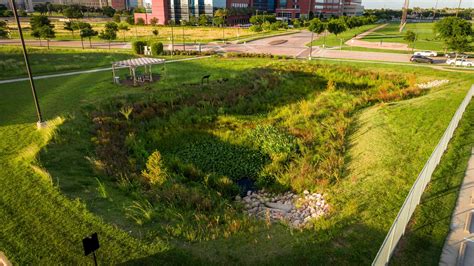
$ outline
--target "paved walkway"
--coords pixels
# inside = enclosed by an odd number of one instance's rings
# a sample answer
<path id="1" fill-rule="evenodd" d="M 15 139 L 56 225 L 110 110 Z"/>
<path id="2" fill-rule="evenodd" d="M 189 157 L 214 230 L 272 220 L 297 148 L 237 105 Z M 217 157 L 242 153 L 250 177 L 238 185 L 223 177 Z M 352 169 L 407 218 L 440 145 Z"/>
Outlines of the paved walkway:
<path id="1" fill-rule="evenodd" d="M 314 49 L 312 56 L 315 57 L 333 58 L 363 60 L 379 61 L 388 62 L 410 63 L 410 59 L 411 55 L 405 54 L 388 53 L 376 52 L 364 52 L 354 51 L 326 49 Z"/>
<path id="2" fill-rule="evenodd" d="M 349 46 L 360 47 L 376 49 L 382 49 L 399 50 L 408 51 L 413 50 L 407 46 L 409 45 L 403 43 L 385 42 L 372 42 L 361 40 L 365 37 L 380 29 L 381 29 L 387 26 L 389 24 L 384 24 L 358 35 L 345 43 L 345 44 Z"/>
<path id="3" fill-rule="evenodd" d="M 0 266 L 10 266 L 12 265 L 8 260 L 2 251 L 1 253 L 0 251 Z"/>
<path id="4" fill-rule="evenodd" d="M 473 148 L 466 172 L 459 194 L 456 207 L 451 221 L 450 232 L 445 242 L 440 261 L 440 265 L 474 265 L 474 241 L 474 228 L 474 217 L 469 217 L 474 214 L 474 148 Z M 465 238 L 472 240 L 467 242 Z"/>

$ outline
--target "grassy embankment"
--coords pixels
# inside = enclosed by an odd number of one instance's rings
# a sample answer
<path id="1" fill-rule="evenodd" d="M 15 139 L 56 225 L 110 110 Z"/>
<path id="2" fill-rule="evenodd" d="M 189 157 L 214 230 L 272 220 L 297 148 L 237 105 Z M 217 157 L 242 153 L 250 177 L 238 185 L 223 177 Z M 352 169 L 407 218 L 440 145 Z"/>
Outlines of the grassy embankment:
<path id="1" fill-rule="evenodd" d="M 316 123 L 339 108 L 348 108 L 358 94 L 348 89 L 356 83 L 346 84 L 327 73 L 307 80 L 276 67 L 290 78 L 265 94 L 257 94 L 257 101 L 248 100 L 243 91 L 229 99 L 239 99 L 233 107 L 223 105 L 214 112 L 215 103 L 219 108 L 219 100 L 212 97 L 244 83 L 238 76 L 246 77 L 247 70 L 267 64 L 268 60 L 229 60 L 208 59 L 201 61 L 168 65 L 162 74 L 162 80 L 150 87 L 141 89 L 112 86 L 108 77 L 98 73 L 74 77 L 38 81 L 39 93 L 45 115 L 49 120 L 61 116 L 66 120 L 53 137 L 48 132 L 39 133 L 33 129 L 34 111 L 26 82 L 0 86 L 2 103 L 0 115 L 3 152 L 0 161 L 2 165 L 1 186 L 10 188 L 1 197 L 2 210 L 10 210 L 2 216 L 4 240 L 0 241 L 0 247 L 15 263 L 38 263 L 37 254 L 52 254 L 41 262 L 83 262 L 80 249 L 80 238 L 95 229 L 106 239 L 100 259 L 105 262 L 118 262 L 158 253 L 149 260 L 165 256 L 172 262 L 178 260 L 175 251 L 159 253 L 163 248 L 175 247 L 199 258 L 213 262 L 268 263 L 369 263 L 375 254 L 413 181 L 443 132 L 473 78 L 465 74 L 438 72 L 429 69 L 378 65 L 376 69 L 355 63 L 345 70 L 330 62 L 326 70 L 334 70 L 338 76 L 344 70 L 353 80 L 360 69 L 380 72 L 382 77 L 400 72 L 409 77 L 414 71 L 418 82 L 441 78 L 452 79 L 451 83 L 414 99 L 388 104 L 378 104 L 361 112 L 356 123 L 351 117 L 353 133 L 347 143 L 348 152 L 344 160 L 346 169 L 337 181 L 323 179 L 319 182 L 299 178 L 279 179 L 296 189 L 307 182 L 316 189 L 325 191 L 334 210 L 328 218 L 315 221 L 314 226 L 301 232 L 278 225 L 270 226 L 246 219 L 235 213 L 227 213 L 231 218 L 221 216 L 223 225 L 211 223 L 206 217 L 219 217 L 222 205 L 204 216 L 188 217 L 190 210 L 178 205 L 172 207 L 153 201 L 152 218 L 143 220 L 143 225 L 137 224 L 130 206 L 143 197 L 132 187 L 125 190 L 112 179 L 90 166 L 97 158 L 95 142 L 91 142 L 91 115 L 111 97 L 120 97 L 119 104 L 129 104 L 147 99 L 179 106 L 182 99 L 195 95 L 211 97 L 195 106 L 172 111 L 170 119 L 159 118 L 144 124 L 147 128 L 152 125 L 155 130 L 136 137 L 152 136 L 151 147 L 144 147 L 148 153 L 160 147 L 164 158 L 173 153 L 184 161 L 191 162 L 201 170 L 208 171 L 201 159 L 211 155 L 194 150 L 191 157 L 164 145 L 166 141 L 182 132 L 206 134 L 213 144 L 232 157 L 243 151 L 237 142 L 258 123 L 276 127 L 275 142 L 285 149 L 289 139 L 280 134 L 300 124 L 299 130 L 289 134 L 309 141 L 313 137 L 304 133 L 320 134 L 335 124 L 331 122 L 313 128 L 318 131 L 310 132 L 300 118 L 315 115 L 312 105 L 333 104 L 338 107 L 332 111 L 317 114 Z M 212 73 L 213 83 L 201 92 L 188 83 L 199 83 L 201 75 Z M 123 252 L 123 242 L 132 244 L 138 241 L 144 247 L 132 252 Z M 42 154 L 40 163 L 33 159 L 39 149 L 47 143 L 51 136 L 54 140 Z M 47 236 L 56 231 L 63 232 L 58 241 L 49 246 Z M 329 82 L 327 78 L 334 79 L 336 91 L 323 92 Z M 175 144 L 186 146 L 186 138 L 174 138 Z M 218 78 L 229 78 L 228 85 L 217 85 Z M 310 150 L 297 150 L 298 156 L 311 155 Z M 257 93 L 273 78 L 255 86 Z M 228 202 L 210 194 L 213 203 Z M 104 222 L 127 231 L 130 235 L 108 226 Z M 281 99 L 277 106 L 270 100 L 273 96 Z M 278 177 L 278 169 L 266 169 Z M 201 186 L 192 182 L 183 184 L 190 187 Z M 242 230 L 234 231 L 228 220 Z M 364 80 L 360 78 L 359 90 L 364 88 Z M 295 86 L 303 90 L 297 93 L 290 89 Z M 300 167 L 302 176 L 310 168 Z M 82 203 L 74 205 L 73 198 L 79 198 Z M 261 147 L 260 152 L 267 153 L 269 147 Z M 168 239 L 171 243 L 165 245 L 161 239 Z M 106 110 L 117 108 L 106 104 Z M 48 222 L 37 222 L 37 216 Z M 50 177 L 38 166 L 45 167 Z M 59 208 L 71 211 L 58 213 Z M 224 171 L 233 166 L 226 163 Z M 305 158 L 290 158 L 304 162 Z M 204 202 L 198 198 L 190 201 Z M 247 173 L 255 173 L 251 167 Z M 17 193 L 26 190 L 33 193 Z M 26 232 L 18 238 L 18 232 Z M 21 255 L 16 247 L 22 247 Z M 256 163 L 243 160 L 250 165 Z"/>
<path id="2" fill-rule="evenodd" d="M 314 46 L 322 46 L 324 45 L 329 48 L 333 47 L 337 47 L 341 46 L 341 39 L 344 47 L 344 43 L 352 38 L 357 35 L 379 26 L 378 24 L 373 24 L 371 25 L 365 25 L 357 28 L 351 29 L 348 30 L 342 33 L 337 36 L 333 34 L 328 33 L 325 35 L 321 36 L 317 39 L 312 42 L 313 47 Z M 309 43 L 308 46 L 310 45 Z"/>

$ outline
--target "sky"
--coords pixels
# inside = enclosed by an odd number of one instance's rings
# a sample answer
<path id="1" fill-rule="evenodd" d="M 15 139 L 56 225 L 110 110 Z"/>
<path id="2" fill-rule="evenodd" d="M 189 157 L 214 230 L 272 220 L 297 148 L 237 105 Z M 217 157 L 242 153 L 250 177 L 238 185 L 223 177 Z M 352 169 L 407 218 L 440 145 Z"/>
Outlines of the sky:
<path id="1" fill-rule="evenodd" d="M 368 9 L 375 8 L 384 8 L 399 9 L 403 6 L 404 0 L 362 0 L 363 5 Z M 435 7 L 436 3 L 436 0 L 410 0 L 410 7 Z M 438 0 L 438 8 L 448 7 L 452 7 L 457 8 L 459 1 L 457 0 Z M 470 8 L 474 8 L 474 0 L 462 0 L 462 7 Z"/>

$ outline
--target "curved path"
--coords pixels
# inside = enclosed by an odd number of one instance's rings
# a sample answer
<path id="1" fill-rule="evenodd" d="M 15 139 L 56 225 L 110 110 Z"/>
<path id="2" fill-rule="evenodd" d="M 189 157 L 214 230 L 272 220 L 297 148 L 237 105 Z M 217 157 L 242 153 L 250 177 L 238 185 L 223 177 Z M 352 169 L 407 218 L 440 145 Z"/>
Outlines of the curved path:
<path id="1" fill-rule="evenodd" d="M 372 42 L 361 40 L 365 37 L 380 29 L 381 29 L 387 26 L 389 24 L 384 24 L 358 35 L 345 43 L 345 44 L 349 46 L 360 47 L 375 49 L 387 49 L 394 50 L 411 51 L 411 47 L 410 49 L 407 44 L 390 42 Z"/>

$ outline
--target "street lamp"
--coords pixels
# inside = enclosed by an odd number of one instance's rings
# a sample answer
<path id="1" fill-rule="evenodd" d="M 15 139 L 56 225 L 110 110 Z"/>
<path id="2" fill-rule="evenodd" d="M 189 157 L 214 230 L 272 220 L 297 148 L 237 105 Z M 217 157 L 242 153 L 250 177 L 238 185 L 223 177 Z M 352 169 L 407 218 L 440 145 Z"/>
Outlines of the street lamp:
<path id="1" fill-rule="evenodd" d="M 10 0 L 14 15 L 17 25 L 22 46 L 24 58 L 31 87 L 35 106 L 38 118 L 37 127 L 38 129 L 46 127 L 47 123 L 43 120 L 41 111 L 36 92 L 36 90 L 29 62 L 28 55 L 23 36 L 20 21 L 18 16 L 17 11 L 15 0 Z"/>

